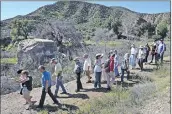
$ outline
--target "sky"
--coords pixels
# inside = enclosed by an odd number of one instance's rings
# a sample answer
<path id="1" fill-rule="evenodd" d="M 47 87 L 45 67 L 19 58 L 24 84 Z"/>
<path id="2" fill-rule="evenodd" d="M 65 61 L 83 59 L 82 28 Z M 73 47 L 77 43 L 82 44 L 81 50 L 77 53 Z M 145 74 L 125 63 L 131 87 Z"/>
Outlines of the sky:
<path id="1" fill-rule="evenodd" d="M 140 2 L 134 1 L 126 2 L 128 1 L 105 1 L 107 2 L 99 1 L 87 1 L 87 2 L 99 4 L 107 6 L 121 6 L 137 12 L 144 13 L 155 13 L 170 12 L 170 1 L 144 1 Z M 46 5 L 52 4 L 56 2 L 56 1 L 22 1 L 1 1 L 1 20 L 3 20 L 14 17 L 18 15 L 25 15 L 34 11 L 40 7 Z"/>

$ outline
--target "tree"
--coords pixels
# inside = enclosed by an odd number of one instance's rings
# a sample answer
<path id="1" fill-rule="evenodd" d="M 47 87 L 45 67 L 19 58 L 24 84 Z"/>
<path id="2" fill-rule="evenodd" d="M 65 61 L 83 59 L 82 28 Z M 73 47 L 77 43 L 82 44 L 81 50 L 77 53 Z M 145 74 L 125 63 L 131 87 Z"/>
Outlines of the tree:
<path id="1" fill-rule="evenodd" d="M 157 29 L 157 34 L 164 38 L 166 37 L 168 31 L 167 26 L 167 22 L 165 21 L 160 22 L 157 26 L 156 31 Z"/>
<path id="2" fill-rule="evenodd" d="M 121 27 L 122 26 L 121 21 L 118 20 L 111 23 L 111 28 L 113 28 L 113 32 L 117 35 L 119 34 L 119 27 Z"/>
<path id="3" fill-rule="evenodd" d="M 33 21 L 27 20 L 16 20 L 12 22 L 11 29 L 12 29 L 10 34 L 11 34 L 13 40 L 19 39 L 17 38 L 20 37 L 24 37 L 24 39 L 28 39 L 29 33 L 31 33 L 34 29 L 35 31 L 35 26 L 33 25 Z"/>

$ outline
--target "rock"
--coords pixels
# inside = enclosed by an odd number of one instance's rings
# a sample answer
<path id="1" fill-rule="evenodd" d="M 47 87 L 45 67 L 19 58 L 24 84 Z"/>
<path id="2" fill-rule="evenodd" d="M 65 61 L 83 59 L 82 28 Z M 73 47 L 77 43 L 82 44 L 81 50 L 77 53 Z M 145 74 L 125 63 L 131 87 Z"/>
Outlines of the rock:
<path id="1" fill-rule="evenodd" d="M 55 57 L 55 56 L 57 52 L 57 48 L 54 42 L 55 41 L 43 39 L 29 39 L 21 41 L 18 45 L 18 49 L 17 53 L 18 63 L 20 66 L 20 67 L 28 69 L 31 68 L 35 69 L 35 68 L 39 66 L 37 65 L 42 65 L 48 62 L 51 58 Z"/>

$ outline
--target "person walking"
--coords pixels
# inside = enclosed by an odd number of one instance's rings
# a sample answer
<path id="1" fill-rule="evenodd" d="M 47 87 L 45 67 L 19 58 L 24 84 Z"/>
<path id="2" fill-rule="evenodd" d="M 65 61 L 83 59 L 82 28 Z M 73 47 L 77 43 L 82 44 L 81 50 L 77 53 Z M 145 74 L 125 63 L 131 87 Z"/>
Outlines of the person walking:
<path id="1" fill-rule="evenodd" d="M 60 86 L 63 92 L 60 94 L 67 94 L 67 93 L 62 81 L 63 76 L 62 75 L 62 67 L 60 63 L 54 58 L 52 59 L 51 60 L 51 64 L 55 65 L 54 66 L 54 71 L 53 76 L 57 77 L 56 78 L 56 88 L 54 94 L 55 97 L 59 96 L 57 95 L 59 90 L 59 88 Z"/>
<path id="2" fill-rule="evenodd" d="M 121 82 L 125 81 L 124 80 L 124 74 L 125 70 L 127 74 L 127 81 L 129 78 L 129 73 L 130 75 L 129 66 L 129 54 L 127 52 L 124 56 L 121 66 Z"/>
<path id="3" fill-rule="evenodd" d="M 21 71 L 21 75 L 19 80 L 17 82 L 21 83 L 22 85 L 22 89 L 21 94 L 22 92 L 23 97 L 26 101 L 26 105 L 28 102 L 29 106 L 27 109 L 28 110 L 32 104 L 31 98 L 32 98 L 30 95 L 31 90 L 32 92 L 32 78 L 33 77 L 29 76 L 29 72 L 25 70 L 21 70 L 19 72 Z"/>
<path id="4" fill-rule="evenodd" d="M 85 59 L 83 67 L 83 69 L 85 73 L 88 78 L 88 81 L 85 83 L 91 83 L 91 78 L 93 78 L 89 75 L 91 75 L 91 59 L 90 59 L 88 54 L 84 54 L 84 59 Z"/>
<path id="5" fill-rule="evenodd" d="M 136 55 L 137 51 L 134 44 L 131 45 L 131 50 L 130 61 L 131 69 L 134 69 L 136 66 Z"/>
<path id="6" fill-rule="evenodd" d="M 104 67 L 105 59 L 104 60 L 104 55 L 102 53 L 101 57 L 102 69 L 102 74 L 101 79 L 103 83 L 106 83 L 107 80 Z"/>
<path id="7" fill-rule="evenodd" d="M 146 53 L 146 54 L 144 61 L 146 65 L 148 61 L 148 58 L 150 50 L 149 44 L 147 43 L 145 47 Z"/>
<path id="8" fill-rule="evenodd" d="M 149 62 L 152 63 L 154 59 L 157 54 L 156 49 L 157 49 L 157 45 L 156 42 L 153 42 L 152 45 L 151 53 L 152 57 L 151 61 Z M 155 59 L 155 61 L 156 61 L 156 60 Z"/>
<path id="9" fill-rule="evenodd" d="M 94 88 L 97 89 L 97 85 L 100 89 L 101 87 L 101 81 L 102 67 L 101 58 L 101 54 L 96 54 L 95 66 L 94 69 L 95 77 Z"/>
<path id="10" fill-rule="evenodd" d="M 41 80 L 42 84 L 42 92 L 40 101 L 38 106 L 36 107 L 39 108 L 43 108 L 44 103 L 46 95 L 47 92 L 51 98 L 54 102 L 54 104 L 60 105 L 60 104 L 51 91 L 51 76 L 50 72 L 46 71 L 45 67 L 42 65 L 41 64 L 38 68 L 38 69 L 42 74 L 42 80 L 41 78 L 42 82 Z"/>
<path id="11" fill-rule="evenodd" d="M 111 85 L 110 87 L 111 82 L 110 84 L 111 77 L 110 72 L 110 57 L 105 61 L 104 68 L 107 81 L 107 90 L 110 91 L 111 89 Z"/>
<path id="12" fill-rule="evenodd" d="M 75 61 L 75 65 L 74 72 L 75 72 L 77 77 L 76 76 L 77 82 L 76 80 L 77 86 L 77 90 L 76 88 L 75 92 L 79 92 L 81 88 L 82 89 L 83 89 L 82 84 L 80 78 L 81 78 L 81 74 L 83 70 L 80 62 L 78 57 L 77 57 L 73 60 Z"/>
<path id="13" fill-rule="evenodd" d="M 140 68 L 140 71 L 144 70 L 143 69 L 143 59 L 145 58 L 145 54 L 144 51 L 143 46 L 141 46 L 139 47 L 138 60 L 138 64 Z"/>
<path id="14" fill-rule="evenodd" d="M 158 55 L 156 56 L 159 56 L 161 62 L 161 66 L 163 63 L 163 58 L 166 47 L 164 41 L 163 43 L 163 39 L 161 39 L 157 49 L 157 53 Z"/>
<path id="15" fill-rule="evenodd" d="M 114 62 L 114 73 L 115 77 L 119 76 L 118 65 L 119 67 L 119 58 L 118 60 L 117 50 L 115 50 L 114 53 L 115 53 Z"/>
<path id="16" fill-rule="evenodd" d="M 114 69 L 114 59 L 115 55 L 114 52 L 110 58 L 110 62 L 109 66 L 110 70 L 110 76 L 112 79 L 111 81 L 114 85 L 115 80 Z"/>

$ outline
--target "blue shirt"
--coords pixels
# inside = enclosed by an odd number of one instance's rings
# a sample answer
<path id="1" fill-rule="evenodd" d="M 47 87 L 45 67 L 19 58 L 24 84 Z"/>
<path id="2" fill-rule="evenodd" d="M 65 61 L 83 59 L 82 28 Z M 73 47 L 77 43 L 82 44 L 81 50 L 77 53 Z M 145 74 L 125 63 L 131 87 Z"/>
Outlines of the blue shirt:
<path id="1" fill-rule="evenodd" d="M 52 86 L 51 85 L 51 76 L 50 72 L 46 71 L 45 70 L 42 74 L 42 86 L 44 89 L 46 85 L 46 81 L 48 81 L 48 87 Z"/>
<path id="2" fill-rule="evenodd" d="M 165 48 L 165 44 L 164 43 L 160 43 L 158 47 L 158 54 L 160 54 L 164 52 Z"/>

